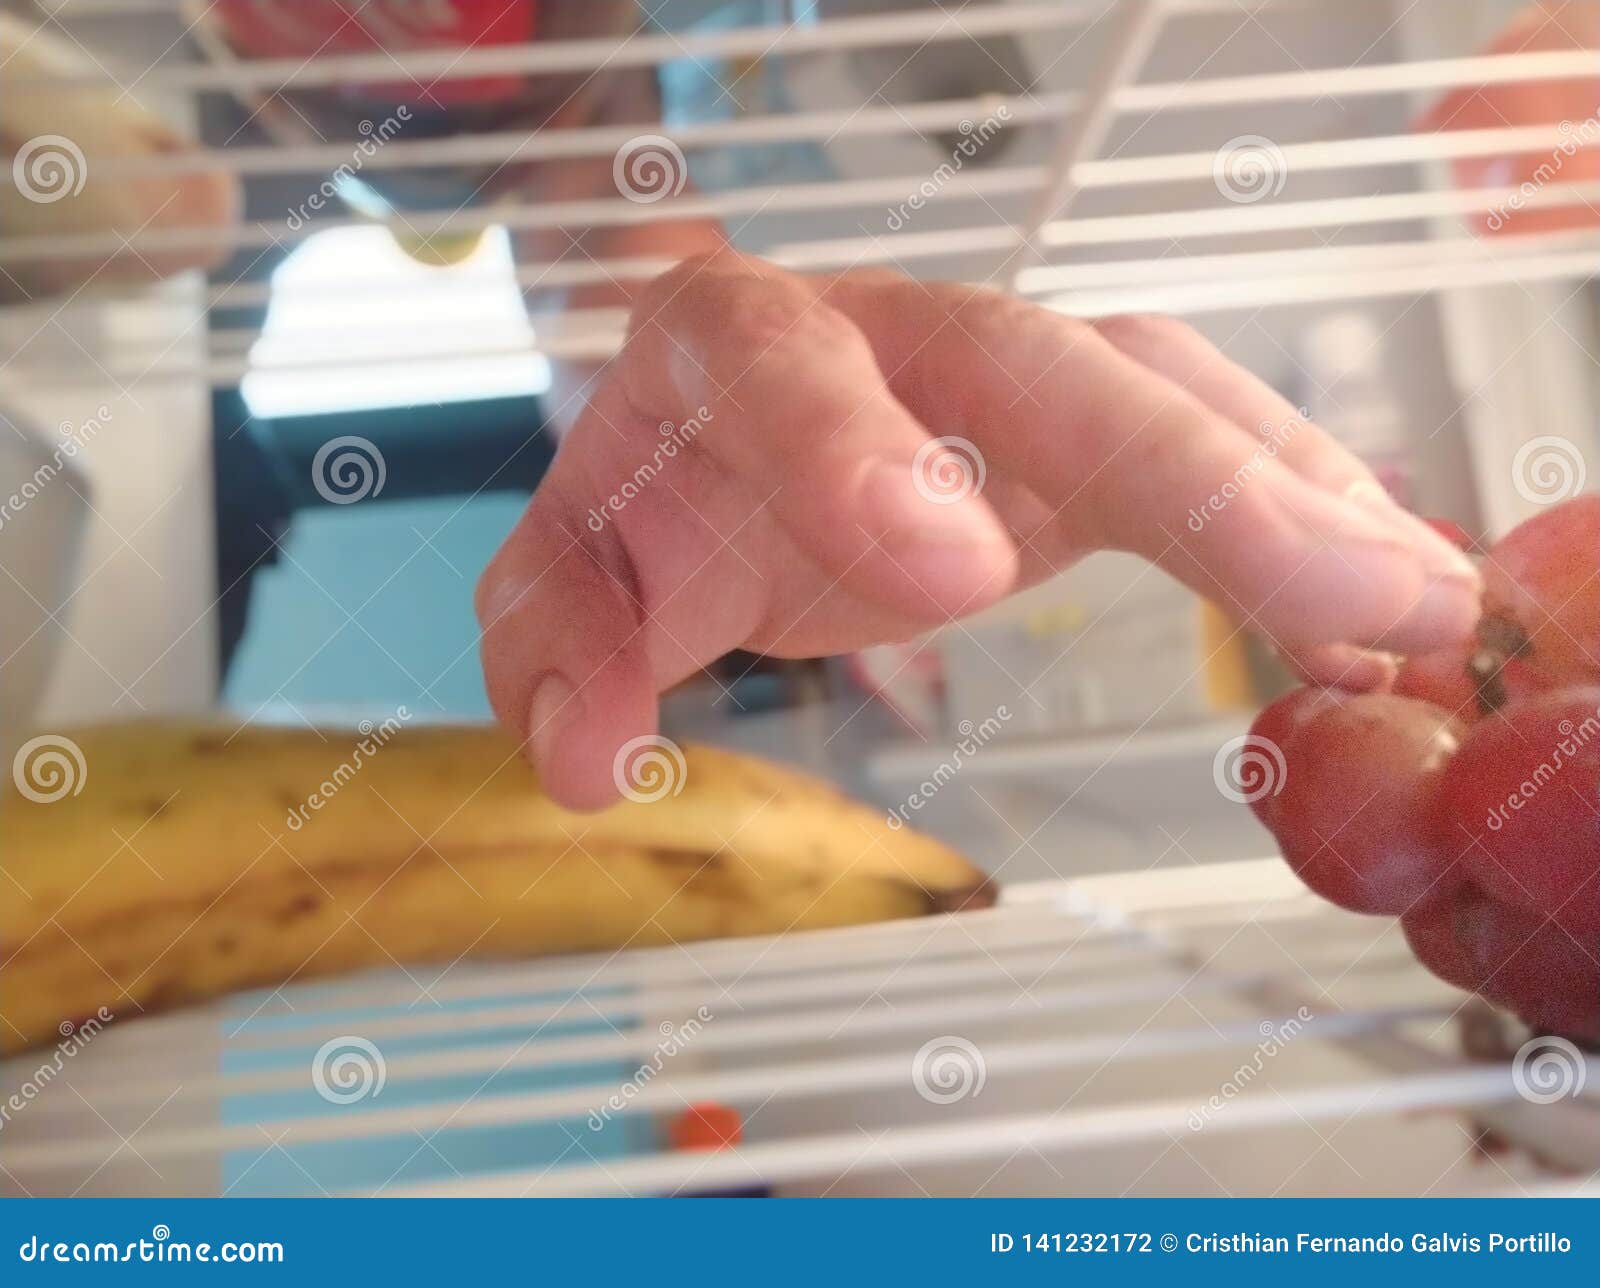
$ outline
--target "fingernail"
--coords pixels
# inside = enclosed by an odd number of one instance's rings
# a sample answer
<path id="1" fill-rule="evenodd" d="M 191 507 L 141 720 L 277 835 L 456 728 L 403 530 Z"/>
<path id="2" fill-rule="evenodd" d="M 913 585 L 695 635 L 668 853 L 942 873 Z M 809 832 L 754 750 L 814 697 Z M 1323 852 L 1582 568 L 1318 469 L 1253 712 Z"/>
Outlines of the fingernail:
<path id="1" fill-rule="evenodd" d="M 1408 514 L 1407 518 L 1413 522 L 1417 548 L 1423 568 L 1430 578 L 1453 582 L 1475 593 L 1481 589 L 1481 573 L 1474 560 L 1424 522 Z"/>
<path id="2" fill-rule="evenodd" d="M 1481 572 L 1471 559 L 1462 552 L 1448 545 L 1440 537 L 1438 546 L 1429 546 L 1424 561 L 1424 566 L 1432 577 L 1452 583 L 1476 596 L 1481 593 L 1482 585 Z"/>
<path id="3" fill-rule="evenodd" d="M 1425 622 L 1449 624 L 1457 628 L 1453 633 L 1465 637 L 1481 612 L 1480 589 L 1474 569 L 1471 579 L 1463 579 L 1452 575 L 1433 578 L 1425 586 L 1406 616 L 1408 623 Z"/>
<path id="4" fill-rule="evenodd" d="M 1347 678 L 1342 681 L 1345 687 L 1367 692 L 1387 690 L 1394 682 L 1399 669 L 1398 658 L 1392 653 L 1381 651 L 1364 651 L 1350 660 L 1347 672 Z"/>
<path id="5" fill-rule="evenodd" d="M 1343 496 L 1371 510 L 1392 516 L 1399 508 L 1385 488 L 1373 479 L 1360 479 L 1346 487 Z"/>
<path id="6" fill-rule="evenodd" d="M 1343 493 L 1344 498 L 1359 506 L 1364 513 L 1377 519 L 1388 529 L 1399 534 L 1411 545 L 1421 540 L 1430 543 L 1443 540 L 1434 530 L 1394 500 L 1387 490 L 1373 480 L 1363 480 L 1350 485 Z"/>
<path id="7" fill-rule="evenodd" d="M 1430 577 L 1460 581 L 1474 587 L 1481 581 L 1478 569 L 1469 557 L 1428 523 L 1396 503 L 1382 486 L 1371 480 L 1360 480 L 1346 488 L 1344 496 L 1407 537 L 1420 548 L 1424 568 Z"/>
<path id="8" fill-rule="evenodd" d="M 1389 652 L 1364 649 L 1353 645 L 1333 644 L 1315 647 L 1286 659 L 1295 671 L 1310 683 L 1357 692 L 1384 691 L 1392 685 L 1399 666 L 1397 657 Z"/>
<path id="9" fill-rule="evenodd" d="M 1340 495 L 1371 513 L 1377 515 L 1388 522 L 1409 529 L 1423 522 L 1397 501 L 1384 486 L 1375 479 L 1357 479 L 1346 487 Z"/>
<path id="10" fill-rule="evenodd" d="M 546 765 L 554 751 L 558 733 L 574 717 L 577 700 L 576 691 L 572 685 L 558 674 L 550 674 L 537 683 L 530 705 L 529 738 L 537 765 Z"/>

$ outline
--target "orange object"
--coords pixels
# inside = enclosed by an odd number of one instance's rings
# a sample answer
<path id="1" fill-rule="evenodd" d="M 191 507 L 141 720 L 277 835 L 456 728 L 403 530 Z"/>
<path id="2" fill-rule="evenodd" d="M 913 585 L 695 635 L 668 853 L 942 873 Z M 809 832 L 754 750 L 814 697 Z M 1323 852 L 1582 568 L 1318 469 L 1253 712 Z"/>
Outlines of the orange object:
<path id="1" fill-rule="evenodd" d="M 1594 226 L 1600 217 L 1590 204 L 1529 208 L 1530 200 L 1547 186 L 1600 180 L 1600 123 L 1595 116 L 1600 99 L 1600 56 L 1596 56 L 1594 73 L 1569 79 L 1506 83 L 1459 89 L 1447 94 L 1422 117 L 1418 128 L 1434 130 L 1473 130 L 1548 125 L 1556 132 L 1553 146 L 1524 155 L 1461 158 L 1452 163 L 1457 182 L 1464 188 L 1513 188 L 1511 197 L 1473 220 L 1480 234 L 1547 233 Z M 1492 55 L 1552 51 L 1600 49 L 1600 8 L 1580 0 L 1541 0 L 1525 7 L 1485 52 Z"/>
<path id="2" fill-rule="evenodd" d="M 386 51 L 398 55 L 417 50 L 468 49 L 530 42 L 536 35 L 537 0 L 398 0 L 292 0 L 216 0 L 207 10 L 207 20 L 217 22 L 233 50 L 247 58 L 311 58 L 324 55 Z M 518 74 L 458 78 L 420 78 L 342 87 L 340 92 L 350 98 L 441 106 L 494 102 L 518 95 L 524 82 Z"/>
<path id="3" fill-rule="evenodd" d="M 704 1102 L 692 1106 L 668 1122 L 668 1135 L 671 1148 L 680 1151 L 713 1151 L 736 1146 L 742 1142 L 742 1118 L 738 1111 L 729 1106 L 714 1102 Z"/>

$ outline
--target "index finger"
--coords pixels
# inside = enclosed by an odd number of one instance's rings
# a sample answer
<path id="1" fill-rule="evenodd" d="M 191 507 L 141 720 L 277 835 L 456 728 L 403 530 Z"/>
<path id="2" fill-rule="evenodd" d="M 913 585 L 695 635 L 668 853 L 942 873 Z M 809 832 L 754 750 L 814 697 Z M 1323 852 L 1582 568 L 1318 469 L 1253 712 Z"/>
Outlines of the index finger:
<path id="1" fill-rule="evenodd" d="M 1027 481 L 1055 510 L 1054 524 L 1062 548 L 1107 547 L 1135 551 L 1250 620 L 1289 652 L 1340 642 L 1408 650 L 1439 648 L 1468 634 L 1478 614 L 1479 578 L 1469 560 L 1432 533 L 1306 478 L 1278 459 L 1282 444 L 1242 430 L 1199 398 L 1112 346 L 1092 325 L 993 292 L 913 283 L 856 282 L 847 276 L 834 281 L 827 296 L 852 317 L 872 341 L 896 393 L 937 432 L 965 434 L 986 453 L 989 468 Z"/>

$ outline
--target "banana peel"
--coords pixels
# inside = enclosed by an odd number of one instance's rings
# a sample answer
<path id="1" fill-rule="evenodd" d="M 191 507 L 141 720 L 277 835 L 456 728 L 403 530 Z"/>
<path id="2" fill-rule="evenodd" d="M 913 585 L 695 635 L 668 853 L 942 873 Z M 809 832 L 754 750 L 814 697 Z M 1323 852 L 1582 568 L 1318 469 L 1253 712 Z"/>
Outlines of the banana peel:
<path id="1" fill-rule="evenodd" d="M 0 805 L 0 1052 L 55 1041 L 65 1024 L 104 1010 L 122 1019 L 248 988 L 273 986 L 374 966 L 621 948 L 872 922 L 991 905 L 995 891 L 984 875 L 956 853 L 793 769 L 707 746 L 687 745 L 666 786 L 592 815 L 567 812 L 544 795 L 515 741 L 491 726 L 418 726 L 381 732 L 142 720 L 66 732 L 80 756 L 70 790 L 24 793 L 20 770 Z"/>

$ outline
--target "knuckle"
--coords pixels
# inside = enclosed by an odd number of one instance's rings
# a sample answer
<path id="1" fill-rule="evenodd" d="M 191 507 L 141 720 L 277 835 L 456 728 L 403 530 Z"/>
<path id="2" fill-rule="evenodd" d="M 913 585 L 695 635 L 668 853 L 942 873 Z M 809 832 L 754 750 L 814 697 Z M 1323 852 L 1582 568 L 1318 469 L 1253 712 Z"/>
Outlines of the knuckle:
<path id="1" fill-rule="evenodd" d="M 1123 314 L 1099 318 L 1092 323 L 1093 329 L 1115 346 L 1139 347 L 1155 344 L 1170 344 L 1178 340 L 1186 340 L 1194 334 L 1192 328 L 1175 318 L 1159 314 Z"/>
<path id="2" fill-rule="evenodd" d="M 813 300 L 799 314 L 791 314 L 787 334 L 795 339 L 797 351 L 809 354 L 820 352 L 828 354 L 836 366 L 841 368 L 862 360 L 870 361 L 872 353 L 870 345 L 863 334 L 846 314 L 831 305 Z"/>
<path id="3" fill-rule="evenodd" d="M 487 629 L 493 623 L 495 602 L 499 597 L 499 589 L 504 581 L 504 564 L 505 552 L 503 546 L 489 561 L 475 583 L 473 596 L 474 612 L 480 627 Z"/>
<path id="4" fill-rule="evenodd" d="M 817 292 L 805 279 L 772 267 L 757 258 L 724 248 L 686 260 L 650 283 L 636 299 L 630 319 L 628 346 L 636 350 L 649 344 L 649 335 L 662 329 L 693 349 L 695 337 L 733 334 L 760 353 L 803 325 L 806 313 L 817 310 Z"/>
<path id="5" fill-rule="evenodd" d="M 781 342 L 815 333 L 814 329 L 823 325 L 817 315 L 834 311 L 818 304 L 814 296 L 797 282 L 765 279 L 729 282 L 706 303 L 715 310 L 719 323 L 734 334 L 753 353 L 774 357 Z"/>
<path id="6" fill-rule="evenodd" d="M 641 326 L 656 316 L 687 287 L 701 267 L 704 256 L 697 256 L 682 261 L 648 282 L 635 294 L 630 314 L 630 332 L 637 332 Z"/>
<path id="7" fill-rule="evenodd" d="M 545 574 L 552 570 L 557 559 L 556 552 L 581 534 L 565 519 L 569 507 L 563 503 L 551 504 L 542 491 L 488 560 L 474 586 L 473 607 L 480 626 L 486 634 L 518 613 L 529 601 Z"/>
<path id="8" fill-rule="evenodd" d="M 990 335 L 1021 343 L 1039 342 L 1057 350 L 1075 345 L 1093 334 L 1092 326 L 1080 318 L 1043 308 L 1023 298 L 990 288 L 967 288 L 955 299 L 951 317 L 973 335 Z"/>
<path id="9" fill-rule="evenodd" d="M 955 334 L 963 345 L 975 346 L 984 369 L 1006 374 L 1023 388 L 1053 388 L 1076 379 L 1081 359 L 1090 355 L 1082 347 L 1099 348 L 1104 344 L 1087 321 L 1040 307 L 1019 297 L 986 288 L 970 288 L 948 297 L 946 304 Z"/>
<path id="10" fill-rule="evenodd" d="M 475 581 L 473 594 L 473 605 L 475 618 L 481 628 L 487 625 L 487 606 L 492 593 L 491 588 L 491 579 L 494 574 L 494 564 L 492 560 Z"/>
<path id="11" fill-rule="evenodd" d="M 833 275 L 829 282 L 829 286 L 838 285 L 878 288 L 899 287 L 908 285 L 913 279 L 898 270 L 879 266 L 852 269 Z"/>
<path id="12" fill-rule="evenodd" d="M 1038 312 L 1037 308 L 1019 297 L 987 287 L 949 287 L 941 291 L 941 302 L 950 318 L 969 328 L 1003 328 L 1025 324 L 1032 314 Z"/>
<path id="13" fill-rule="evenodd" d="M 724 246 L 683 259 L 648 283 L 636 296 L 632 317 L 636 325 L 657 315 L 672 302 L 685 299 L 692 301 L 702 294 L 720 291 L 729 281 L 758 279 L 774 271 L 757 258 Z"/>

